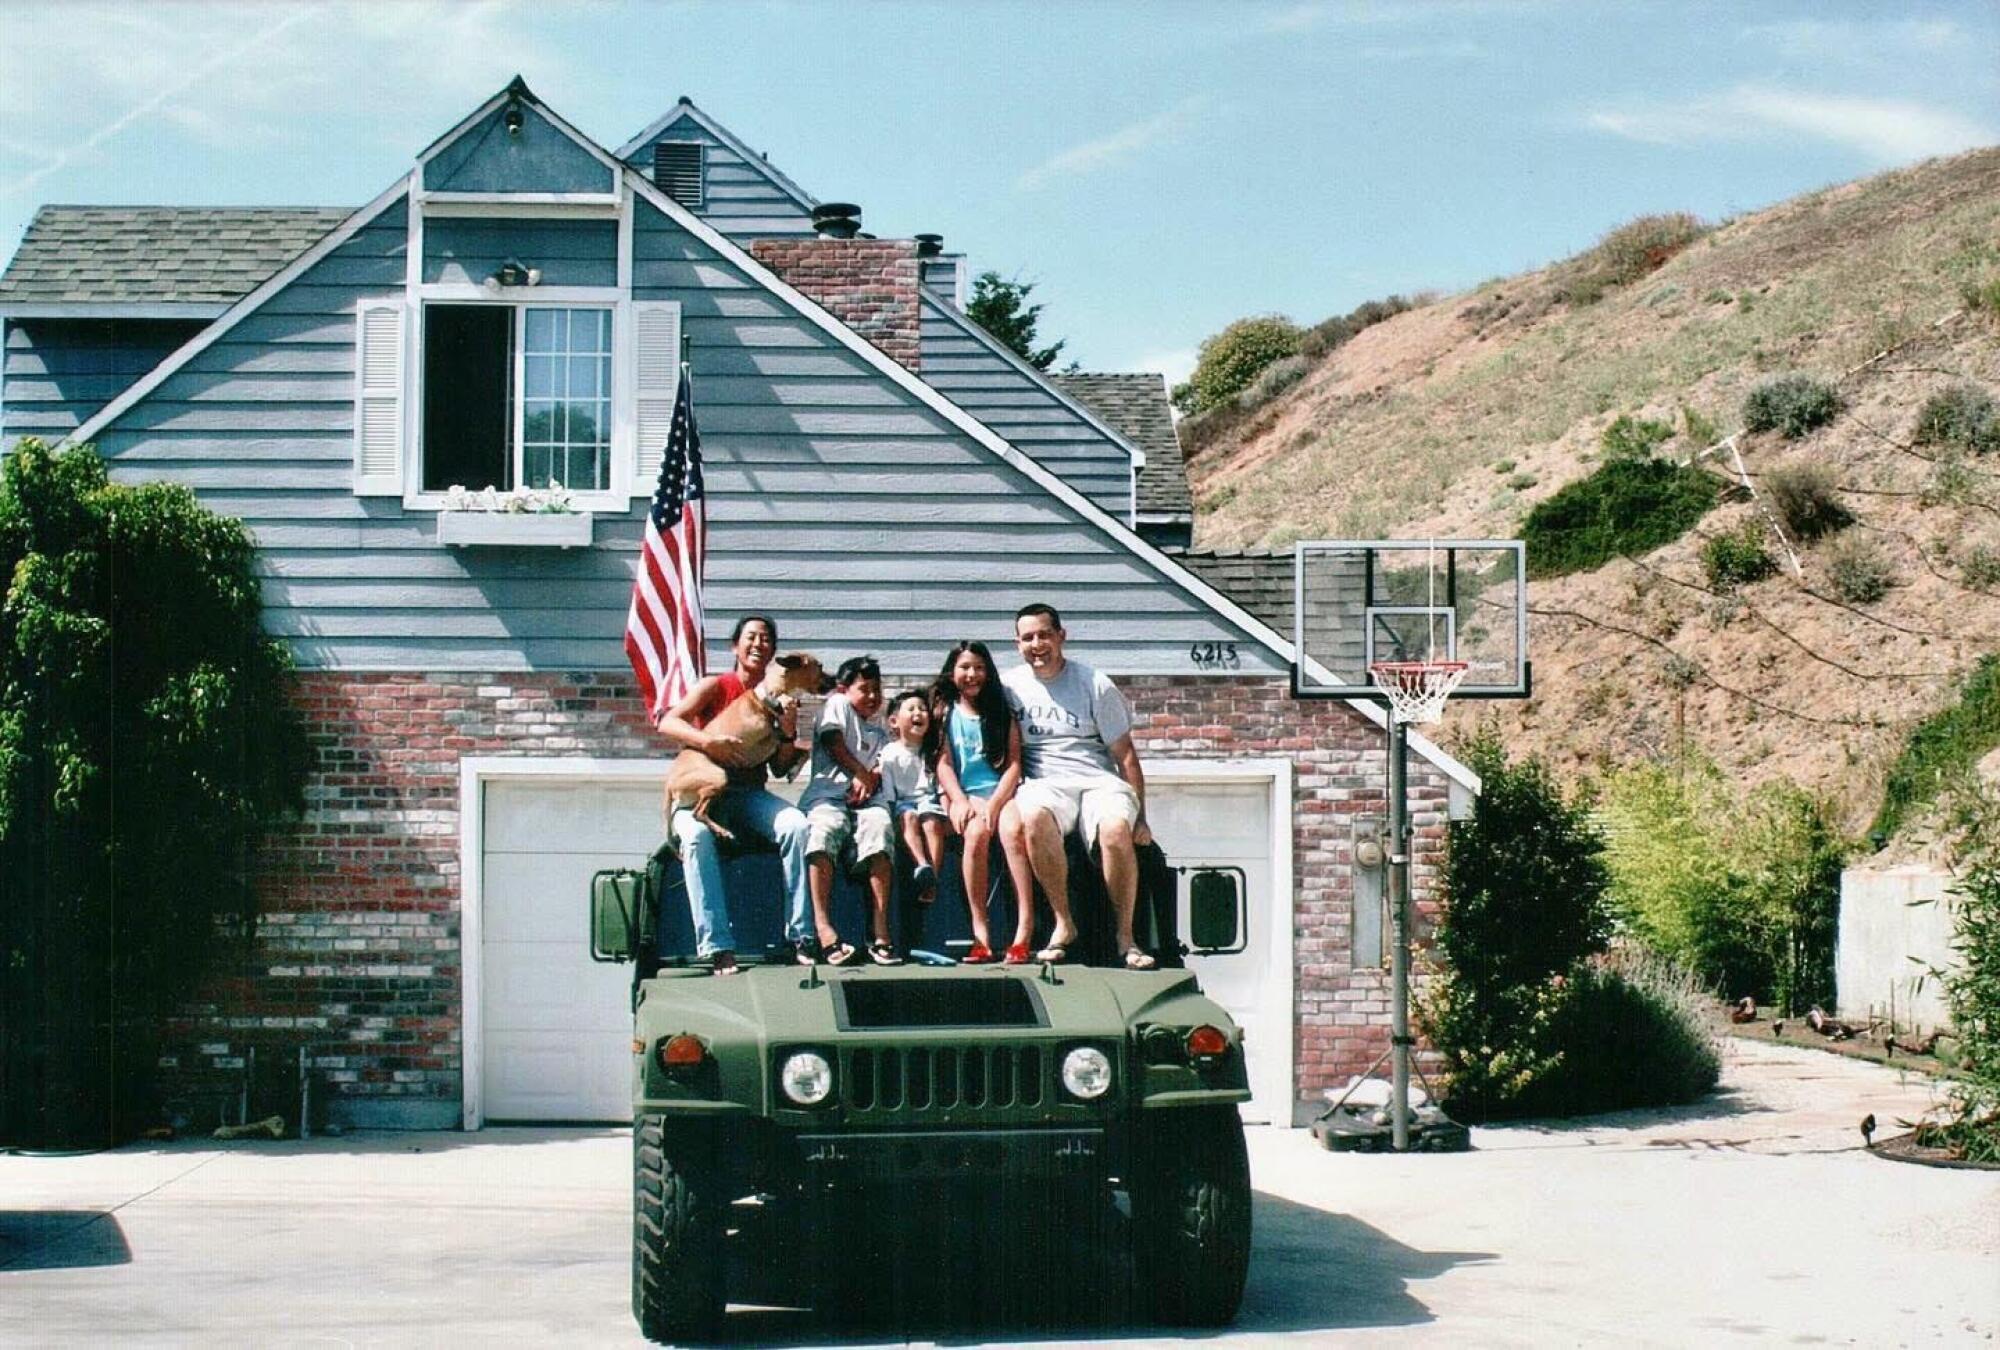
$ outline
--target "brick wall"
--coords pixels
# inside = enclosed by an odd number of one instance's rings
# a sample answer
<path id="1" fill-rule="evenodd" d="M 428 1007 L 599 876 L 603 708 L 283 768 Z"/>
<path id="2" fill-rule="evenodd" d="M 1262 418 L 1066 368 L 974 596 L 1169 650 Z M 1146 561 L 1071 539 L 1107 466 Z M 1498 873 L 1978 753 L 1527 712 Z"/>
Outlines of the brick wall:
<path id="1" fill-rule="evenodd" d="M 749 244 L 752 255 L 901 364 L 914 371 L 919 368 L 918 258 L 913 240 L 815 239 L 759 239 Z"/>
<path id="2" fill-rule="evenodd" d="M 263 849 L 257 868 L 263 915 L 259 930 L 170 1032 L 165 1064 L 174 1109 L 199 1126 L 234 1111 L 250 1051 L 278 1078 L 306 1046 L 337 1121 L 450 1129 L 459 1121 L 463 1064 L 459 898 L 459 757 L 464 754 L 604 757 L 658 756 L 665 748 L 647 724 L 629 679 L 615 674 L 320 674 L 297 676 L 296 698 L 312 724 L 317 757 L 303 820 Z M 1142 717 L 1138 740 L 1145 755 L 1190 758 L 1288 757 L 1294 764 L 1297 1086 L 1301 1099 L 1366 1068 L 1387 1043 L 1387 971 L 1352 965 L 1352 821 L 1384 815 L 1382 732 L 1341 702 L 1293 700 L 1279 680 L 1139 677 L 1121 681 Z M 1413 762 L 1411 776 L 1419 900 L 1429 893 L 1445 821 L 1445 783 L 1429 766 Z"/>

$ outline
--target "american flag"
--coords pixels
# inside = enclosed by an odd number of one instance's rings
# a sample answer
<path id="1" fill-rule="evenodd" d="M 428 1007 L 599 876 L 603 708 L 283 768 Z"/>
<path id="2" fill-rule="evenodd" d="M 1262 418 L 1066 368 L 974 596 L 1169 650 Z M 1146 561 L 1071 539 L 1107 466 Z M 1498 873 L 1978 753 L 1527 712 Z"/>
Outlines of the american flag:
<path id="1" fill-rule="evenodd" d="M 705 504 L 699 438 L 691 403 L 691 382 L 687 368 L 682 366 L 669 436 L 644 534 L 625 636 L 624 645 L 652 717 L 655 721 L 705 674 L 702 591 L 706 546 Z"/>

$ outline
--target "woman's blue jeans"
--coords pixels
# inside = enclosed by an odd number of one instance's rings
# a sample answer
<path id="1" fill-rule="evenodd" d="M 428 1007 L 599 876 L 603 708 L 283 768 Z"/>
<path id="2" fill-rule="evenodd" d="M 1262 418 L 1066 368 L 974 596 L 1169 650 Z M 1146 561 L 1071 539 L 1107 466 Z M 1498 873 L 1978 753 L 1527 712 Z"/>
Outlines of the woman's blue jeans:
<path id="1" fill-rule="evenodd" d="M 806 818 L 798 808 L 763 788 L 728 788 L 711 805 L 710 815 L 740 839 L 756 838 L 776 846 L 787 892 L 786 937 L 796 943 L 814 937 L 806 858 L 808 831 Z M 672 817 L 672 833 L 682 864 L 699 957 L 736 949 L 716 836 L 689 811 L 680 809 Z"/>

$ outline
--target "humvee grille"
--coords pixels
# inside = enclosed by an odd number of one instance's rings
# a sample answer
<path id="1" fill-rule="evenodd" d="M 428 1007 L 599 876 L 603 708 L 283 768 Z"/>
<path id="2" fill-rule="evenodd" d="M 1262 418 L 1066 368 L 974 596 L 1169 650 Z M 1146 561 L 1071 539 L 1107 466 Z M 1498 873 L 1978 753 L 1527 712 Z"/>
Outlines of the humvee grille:
<path id="1" fill-rule="evenodd" d="M 1036 1109 L 1053 1096 L 1052 1051 L 1043 1045 L 988 1045 L 842 1049 L 840 1080 L 843 1106 L 852 1112 L 902 1116 L 970 1110 Z"/>

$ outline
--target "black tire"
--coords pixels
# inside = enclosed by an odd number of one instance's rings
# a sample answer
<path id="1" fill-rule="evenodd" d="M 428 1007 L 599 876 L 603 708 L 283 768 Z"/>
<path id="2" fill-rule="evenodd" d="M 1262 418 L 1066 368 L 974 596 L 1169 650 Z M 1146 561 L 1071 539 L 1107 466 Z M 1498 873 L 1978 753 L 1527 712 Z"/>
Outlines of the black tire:
<path id="1" fill-rule="evenodd" d="M 711 1338 L 719 1328 L 725 1302 L 724 1228 L 719 1180 L 708 1150 L 697 1141 L 670 1138 L 660 1114 L 643 1115 L 634 1123 L 634 1214 L 632 1284 L 632 1311 L 645 1337 L 656 1342 L 681 1342 Z"/>
<path id="2" fill-rule="evenodd" d="M 1158 1322 L 1182 1326 L 1218 1326 L 1233 1320 L 1240 1304 L 1247 1273 L 1251 1239 L 1251 1187 L 1242 1127 L 1234 1107 L 1170 1112 L 1143 1137 L 1132 1186 L 1138 1304 Z"/>

